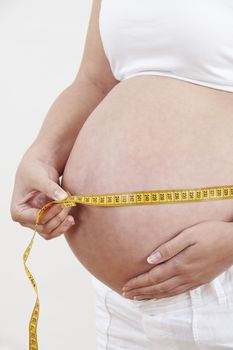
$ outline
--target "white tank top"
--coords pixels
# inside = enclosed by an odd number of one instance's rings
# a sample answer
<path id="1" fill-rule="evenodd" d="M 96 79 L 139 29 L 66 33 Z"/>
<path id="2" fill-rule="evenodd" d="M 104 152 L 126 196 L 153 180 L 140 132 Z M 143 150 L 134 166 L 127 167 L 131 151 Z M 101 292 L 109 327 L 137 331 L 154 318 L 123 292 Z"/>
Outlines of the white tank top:
<path id="1" fill-rule="evenodd" d="M 222 90 L 233 92 L 233 0 L 102 0 L 99 19 L 99 25 L 101 37 L 105 53 L 109 61 L 113 74 L 117 80 L 121 81 L 137 75 L 151 74 L 171 77 Z"/>

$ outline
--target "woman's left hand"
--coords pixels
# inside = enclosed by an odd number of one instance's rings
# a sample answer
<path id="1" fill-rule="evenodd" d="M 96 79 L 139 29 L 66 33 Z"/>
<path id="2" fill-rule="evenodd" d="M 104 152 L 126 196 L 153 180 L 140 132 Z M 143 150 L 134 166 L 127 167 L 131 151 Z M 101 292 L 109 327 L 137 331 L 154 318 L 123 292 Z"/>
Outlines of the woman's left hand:
<path id="1" fill-rule="evenodd" d="M 154 298 L 159 299 L 177 295 L 196 288 L 201 285 L 208 283 L 228 268 L 233 264 L 233 222 L 217 221 L 205 221 L 185 229 L 176 236 L 159 247 L 150 255 L 158 252 L 162 255 L 157 262 L 150 262 L 157 265 L 150 270 L 128 281 L 123 288 L 123 296 L 137 300 Z"/>

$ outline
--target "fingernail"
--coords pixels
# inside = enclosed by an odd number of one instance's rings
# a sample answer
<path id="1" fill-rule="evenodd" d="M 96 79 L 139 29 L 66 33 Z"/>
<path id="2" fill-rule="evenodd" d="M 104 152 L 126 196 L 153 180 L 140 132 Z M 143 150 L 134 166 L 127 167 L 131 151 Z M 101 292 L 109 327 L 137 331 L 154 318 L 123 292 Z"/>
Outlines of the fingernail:
<path id="1" fill-rule="evenodd" d="M 161 253 L 160 252 L 156 252 L 154 253 L 150 256 L 147 258 L 147 262 L 150 264 L 157 263 L 160 261 L 161 257 Z"/>
<path id="2" fill-rule="evenodd" d="M 69 217 L 68 220 L 68 221 L 72 226 L 75 225 L 75 221 L 73 217 Z"/>
<path id="3" fill-rule="evenodd" d="M 129 299 L 133 297 L 129 294 L 123 292 L 122 295 L 124 297 Z"/>
<path id="4" fill-rule="evenodd" d="M 128 290 L 130 289 L 126 286 L 125 285 L 122 289 L 123 293 L 124 292 Z"/>
<path id="5" fill-rule="evenodd" d="M 61 190 L 56 190 L 54 194 L 55 199 L 58 200 L 62 200 L 66 199 L 68 195 L 65 191 Z"/>

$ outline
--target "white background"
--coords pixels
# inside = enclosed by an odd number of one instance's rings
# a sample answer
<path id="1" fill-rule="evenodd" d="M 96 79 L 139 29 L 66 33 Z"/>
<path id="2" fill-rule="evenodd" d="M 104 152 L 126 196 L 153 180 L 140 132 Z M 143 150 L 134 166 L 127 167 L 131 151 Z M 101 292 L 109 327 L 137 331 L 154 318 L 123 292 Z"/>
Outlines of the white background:
<path id="1" fill-rule="evenodd" d="M 32 230 L 22 227 L 10 219 L 10 202 L 16 169 L 23 154 L 35 138 L 49 108 L 59 93 L 65 89 L 73 80 L 79 68 L 91 9 L 91 0 L 0 0 L 0 89 L 1 141 L 0 204 L 1 230 L 0 255 L 0 350 L 28 350 L 28 326 L 35 299 L 35 294 L 24 270 L 22 255 L 32 236 Z M 41 307 L 38 329 L 38 335 L 40 350 L 89 349 L 96 349 L 95 340 L 94 295 L 90 275 L 74 257 L 63 236 L 47 242 L 37 234 L 28 264 L 38 284 Z"/>

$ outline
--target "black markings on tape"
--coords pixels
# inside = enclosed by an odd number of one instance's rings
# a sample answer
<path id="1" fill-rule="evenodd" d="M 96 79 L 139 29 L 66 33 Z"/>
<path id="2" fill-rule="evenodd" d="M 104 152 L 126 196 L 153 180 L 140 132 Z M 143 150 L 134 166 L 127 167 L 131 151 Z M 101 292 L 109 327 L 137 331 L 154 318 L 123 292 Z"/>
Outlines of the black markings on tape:
<path id="1" fill-rule="evenodd" d="M 37 333 L 37 326 L 39 315 L 39 301 L 37 288 L 35 279 L 34 278 L 26 265 L 27 260 L 31 250 L 35 234 L 36 234 L 40 219 L 45 210 L 55 203 L 61 204 L 61 206 L 66 207 L 76 206 L 78 203 L 83 204 L 100 206 L 129 205 L 159 204 L 207 200 L 233 198 L 233 185 L 228 186 L 220 186 L 198 189 L 164 190 L 135 192 L 119 193 L 92 195 L 83 195 L 71 196 L 68 192 L 68 197 L 63 201 L 53 201 L 45 205 L 39 212 L 36 219 L 34 234 L 29 244 L 24 253 L 23 258 L 26 273 L 36 293 L 37 297 L 35 305 L 32 314 L 29 326 L 29 350 L 38 350 Z"/>

